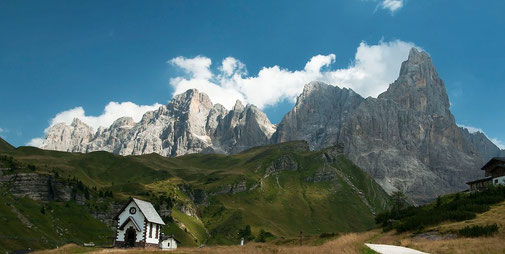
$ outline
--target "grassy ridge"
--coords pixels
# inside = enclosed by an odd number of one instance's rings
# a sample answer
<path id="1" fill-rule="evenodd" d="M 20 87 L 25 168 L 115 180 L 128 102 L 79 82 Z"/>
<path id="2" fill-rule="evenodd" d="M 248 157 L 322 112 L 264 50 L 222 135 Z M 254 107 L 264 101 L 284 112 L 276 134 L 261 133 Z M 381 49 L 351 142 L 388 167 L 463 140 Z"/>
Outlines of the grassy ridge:
<path id="1" fill-rule="evenodd" d="M 427 227 L 431 227 L 444 222 L 457 222 L 469 220 L 476 218 L 477 214 L 483 213 L 489 210 L 490 206 L 505 201 L 505 186 L 492 186 L 485 190 L 480 192 L 458 193 L 440 197 L 434 202 L 425 206 L 413 207 L 409 207 L 395 211 L 391 211 L 380 214 L 376 217 L 376 222 L 382 225 L 385 231 L 394 229 L 398 232 L 412 231 L 416 230 L 421 231 Z"/>
<path id="2" fill-rule="evenodd" d="M 35 201 L 28 198 L 15 198 L 2 190 L 3 195 L 0 195 L 0 210 L 2 225 L 2 231 L 0 234 L 0 251 L 5 252 L 25 248 L 39 249 L 46 248 L 55 248 L 70 242 L 81 244 L 84 242 L 92 241 L 99 245 L 106 245 L 112 243 L 108 237 L 113 236 L 114 232 L 104 224 L 90 215 L 83 207 L 72 202 L 54 202 L 44 203 Z"/>
<path id="3" fill-rule="evenodd" d="M 270 232 L 277 238 L 298 236 L 301 230 L 307 235 L 318 235 L 324 232 L 339 232 L 364 231 L 374 226 L 374 212 L 381 212 L 390 207 L 389 197 L 371 178 L 342 155 L 336 155 L 333 161 L 325 161 L 323 154 L 328 151 L 307 151 L 305 142 L 291 142 L 287 143 L 253 148 L 236 155 L 194 154 L 172 158 L 168 158 L 153 154 L 138 156 L 120 156 L 105 152 L 94 152 L 85 154 L 48 151 L 30 147 L 20 147 L 15 149 L 0 151 L 1 155 L 11 156 L 23 166 L 33 165 L 32 171 L 38 173 L 55 174 L 64 179 L 76 178 L 90 189 L 113 192 L 115 200 L 124 201 L 130 196 L 152 201 L 156 208 L 165 207 L 172 209 L 172 218 L 183 224 L 187 231 L 183 230 L 172 221 L 162 230 L 168 234 L 175 234 L 184 244 L 195 245 L 202 243 L 211 244 L 235 244 L 239 241 L 238 232 L 249 224 L 255 236 L 262 230 Z M 289 157 L 297 166 L 297 170 L 287 170 L 265 177 L 265 170 L 281 157 Z M 315 182 L 307 180 L 323 171 L 333 172 L 330 180 Z M 194 217 L 182 213 L 184 209 L 192 211 L 198 215 Z M 235 191 L 240 185 L 245 183 L 245 190 Z"/>
<path id="4" fill-rule="evenodd" d="M 6 151 L 13 150 L 15 147 L 10 144 L 4 140 L 5 139 L 0 138 L 0 151 Z"/>

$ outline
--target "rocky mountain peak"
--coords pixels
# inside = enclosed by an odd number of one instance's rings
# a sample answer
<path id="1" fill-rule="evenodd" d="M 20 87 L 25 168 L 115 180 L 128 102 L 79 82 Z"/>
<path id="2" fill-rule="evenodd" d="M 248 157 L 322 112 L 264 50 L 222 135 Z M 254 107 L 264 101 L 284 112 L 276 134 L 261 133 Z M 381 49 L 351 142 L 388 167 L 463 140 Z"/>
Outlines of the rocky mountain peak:
<path id="1" fill-rule="evenodd" d="M 321 91 L 327 88 L 328 84 L 318 81 L 312 81 L 304 85 L 304 88 L 302 94 L 299 96 L 307 96 L 314 92 Z"/>
<path id="2" fill-rule="evenodd" d="M 185 112 L 189 111 L 194 112 L 206 111 L 210 110 L 213 106 L 212 102 L 207 94 L 200 92 L 196 89 L 190 89 L 185 92 L 174 96 L 171 102 L 167 106 L 168 108 L 173 110 Z"/>
<path id="3" fill-rule="evenodd" d="M 132 128 L 135 124 L 135 122 L 132 117 L 121 117 L 114 121 L 112 125 L 110 126 L 111 130 L 113 128 Z"/>
<path id="4" fill-rule="evenodd" d="M 240 100 L 237 100 L 233 108 L 233 111 L 238 112 L 240 112 L 244 111 L 244 106 Z"/>
<path id="5" fill-rule="evenodd" d="M 81 127 L 81 126 L 85 127 L 89 127 L 89 126 L 78 118 L 74 118 L 71 124 L 69 125 L 75 128 L 76 127 Z"/>
<path id="6" fill-rule="evenodd" d="M 341 126 L 346 120 L 349 114 L 363 101 L 362 97 L 352 91 L 351 89 L 341 88 L 323 83 L 318 81 L 312 81 L 304 86 L 303 92 L 298 96 L 297 101 L 293 109 L 287 113 L 279 124 L 276 132 L 272 137 L 272 142 L 277 143 L 295 140 L 307 140 L 311 149 L 315 150 L 333 145 L 337 142 Z"/>
<path id="7" fill-rule="evenodd" d="M 443 80 L 439 78 L 438 74 L 429 55 L 425 52 L 412 48 L 410 51 L 408 59 L 402 63 L 399 77 L 395 82 L 391 84 L 387 90 L 378 97 L 379 98 L 392 100 L 400 104 L 407 109 L 424 112 L 430 115 L 435 115 L 454 118 L 449 109 L 450 104 Z"/>
<path id="8" fill-rule="evenodd" d="M 271 124 L 266 115 L 253 105 L 244 106 L 239 100 L 235 105 L 234 110 L 230 111 L 220 104 L 213 104 L 208 95 L 195 89 L 190 89 L 183 93 L 175 95 L 167 105 L 144 114 L 141 121 L 137 123 L 130 117 L 123 117 L 115 120 L 111 126 L 94 131 L 79 119 L 75 119 L 71 126 L 64 123 L 56 124 L 49 129 L 42 147 L 46 149 L 76 152 L 107 151 L 122 155 L 136 155 L 148 153 L 156 153 L 166 156 L 177 156 L 185 154 L 203 152 L 234 153 L 239 152 L 251 147 L 267 144 L 269 139 L 275 130 L 275 125 Z"/>

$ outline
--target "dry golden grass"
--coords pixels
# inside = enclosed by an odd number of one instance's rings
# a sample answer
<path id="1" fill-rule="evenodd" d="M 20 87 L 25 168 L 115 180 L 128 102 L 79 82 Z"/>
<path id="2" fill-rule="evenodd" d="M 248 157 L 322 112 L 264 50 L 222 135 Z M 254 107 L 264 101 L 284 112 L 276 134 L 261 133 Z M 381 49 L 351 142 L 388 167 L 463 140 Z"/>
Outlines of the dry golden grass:
<path id="1" fill-rule="evenodd" d="M 398 245 L 415 249 L 430 253 L 464 254 L 469 253 L 476 254 L 483 253 L 505 253 L 505 203 L 501 203 L 494 206 L 488 211 L 478 215 L 475 219 L 459 222 L 446 223 L 427 229 L 427 231 L 436 231 L 444 233 L 449 233 L 468 226 L 477 225 L 482 226 L 497 223 L 499 227 L 499 231 L 495 236 L 491 237 L 468 238 L 460 237 L 451 239 L 431 240 L 419 238 L 413 238 L 411 233 L 396 234 L 392 232 L 382 234 L 374 239 L 374 243 Z"/>
<path id="2" fill-rule="evenodd" d="M 401 234 L 387 233 L 379 236 L 372 242 L 382 244 L 388 244 L 402 246 L 434 254 L 467 254 L 501 253 L 505 253 L 505 234 L 500 233 L 495 236 L 491 237 L 467 238 L 461 238 L 434 240 L 412 238 L 410 234 Z"/>
<path id="3" fill-rule="evenodd" d="M 412 233 L 397 234 L 393 232 L 383 233 L 379 230 L 372 231 L 361 233 L 353 233 L 344 235 L 318 246 L 277 245 L 270 243 L 250 243 L 244 246 L 216 246 L 201 248 L 187 248 L 183 247 L 169 253 L 205 254 L 209 253 L 226 254 L 238 253 L 253 254 L 273 253 L 277 254 L 291 253 L 296 254 L 315 253 L 313 254 L 326 253 L 339 253 L 346 254 L 361 253 L 364 247 L 364 243 L 370 241 L 374 243 L 395 245 L 407 247 L 434 254 L 463 254 L 470 253 L 474 254 L 501 253 L 505 254 L 505 202 L 492 207 L 488 212 L 477 215 L 476 219 L 461 222 L 447 223 L 428 229 L 428 231 L 450 232 L 464 227 L 470 225 L 485 225 L 496 223 L 499 225 L 499 231 L 494 237 L 466 238 L 457 237 L 453 239 L 431 240 L 420 238 L 412 238 Z M 155 253 L 166 252 L 154 249 L 107 249 L 85 248 L 74 245 L 66 245 L 59 249 L 40 252 L 38 253 L 81 253 L 85 252 L 98 253 L 123 253 L 127 254 L 144 253 Z"/>
<path id="4" fill-rule="evenodd" d="M 432 228 L 441 232 L 448 232 L 456 230 L 463 228 L 467 226 L 480 225 L 480 226 L 489 225 L 495 223 L 500 227 L 500 231 L 504 231 L 505 227 L 505 202 L 492 206 L 490 210 L 486 212 L 481 214 L 477 214 L 477 217 L 474 219 L 460 222 L 448 223 Z"/>
<path id="5" fill-rule="evenodd" d="M 122 253 L 126 254 L 147 253 L 152 253 L 205 254 L 209 253 L 224 254 L 233 254 L 237 253 L 252 254 L 262 254 L 266 253 L 285 254 L 283 253 L 302 254 L 310 253 L 319 254 L 334 253 L 351 254 L 360 253 L 364 246 L 364 242 L 373 236 L 374 232 L 366 232 L 364 233 L 353 233 L 344 235 L 318 246 L 293 246 L 277 245 L 266 243 L 250 243 L 243 246 L 216 246 L 200 248 L 189 248 L 181 247 L 174 251 L 169 252 L 153 249 L 92 249 L 79 247 L 75 245 L 67 245 L 57 250 L 42 251 L 37 253 L 81 253 L 83 252 L 105 254 L 103 253 Z"/>

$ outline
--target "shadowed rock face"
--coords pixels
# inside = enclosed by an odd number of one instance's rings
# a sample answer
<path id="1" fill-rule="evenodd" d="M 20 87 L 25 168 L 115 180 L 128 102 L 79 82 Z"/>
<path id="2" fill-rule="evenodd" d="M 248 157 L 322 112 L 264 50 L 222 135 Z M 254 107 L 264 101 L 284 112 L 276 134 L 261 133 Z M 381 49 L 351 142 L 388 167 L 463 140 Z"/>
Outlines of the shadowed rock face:
<path id="1" fill-rule="evenodd" d="M 443 81 L 439 78 L 430 57 L 425 53 L 412 48 L 408 60 L 402 63 L 399 78 L 383 93 L 377 97 L 364 99 L 350 90 L 331 86 L 317 82 L 308 84 L 298 99 L 294 108 L 284 117 L 272 139 L 273 143 L 294 140 L 308 140 L 311 149 L 321 149 L 335 143 L 344 144 L 346 156 L 369 173 L 389 193 L 398 189 L 403 190 L 414 203 L 424 203 L 442 194 L 466 189 L 465 181 L 481 176 L 480 167 L 486 158 L 499 155 L 500 150 L 485 137 L 472 138 L 474 134 L 464 133 L 456 124 L 454 118 L 449 109 L 449 101 Z M 487 153 L 479 153 L 478 149 L 485 146 Z"/>
<path id="2" fill-rule="evenodd" d="M 391 192 L 397 189 L 403 190 L 414 202 L 423 203 L 441 194 L 462 190 L 466 188 L 465 182 L 480 175 L 478 168 L 484 162 L 477 149 L 464 138 L 449 109 L 449 103 L 444 84 L 437 74 L 429 57 L 426 53 L 412 49 L 409 55 L 409 59 L 402 64 L 399 78 L 383 93 L 376 99 L 368 98 L 351 115 L 343 128 L 340 141 L 345 144 L 346 152 L 350 159 L 370 173 L 386 191 Z"/>
<path id="3" fill-rule="evenodd" d="M 306 140 L 313 151 L 343 143 L 345 156 L 364 169 L 389 193 L 398 189 L 403 190 L 415 203 L 424 203 L 442 194 L 466 189 L 465 182 L 480 176 L 480 166 L 492 156 L 505 156 L 505 151 L 499 149 L 482 134 L 469 132 L 457 126 L 449 107 L 449 101 L 444 84 L 436 71 L 429 55 L 412 48 L 407 61 L 402 63 L 399 77 L 387 90 L 376 98 L 363 98 L 350 89 L 336 87 L 319 82 L 311 82 L 305 86 L 293 109 L 287 113 L 277 127 L 271 124 L 265 114 L 253 105 L 243 105 L 239 100 L 230 112 L 219 104 L 212 104 L 208 96 L 193 89 L 175 96 L 169 104 L 145 114 L 140 122 L 136 123 L 130 118 L 120 118 L 107 128 L 101 128 L 96 131 L 77 119 L 71 125 L 57 124 L 49 129 L 42 147 L 47 149 L 76 152 L 88 152 L 102 150 L 124 155 L 156 153 L 166 156 L 176 156 L 191 153 L 236 153 L 254 146 L 297 140 Z M 318 179 L 326 177 L 323 173 Z"/>
<path id="4" fill-rule="evenodd" d="M 361 103 L 364 99 L 352 90 L 344 88 L 343 89 L 320 82 L 311 82 L 305 86 L 302 94 L 298 96 L 297 101 L 293 109 L 287 113 L 279 124 L 276 132 L 272 138 L 272 143 L 279 143 L 294 140 L 304 140 L 308 141 L 311 149 L 316 150 L 336 144 L 339 138 L 341 128 L 347 119 L 350 113 L 354 111 Z"/>
<path id="5" fill-rule="evenodd" d="M 17 197 L 28 197 L 35 200 L 46 201 L 56 200 L 57 201 L 67 201 L 74 200 L 80 204 L 84 204 L 86 200 L 84 194 L 76 191 L 77 188 L 75 183 L 65 181 L 50 175 L 45 175 L 34 173 L 19 173 L 17 174 L 4 175 L 0 174 L 0 185 L 6 186 L 11 194 Z"/>
<path id="6" fill-rule="evenodd" d="M 137 155 L 149 153 L 156 153 L 166 156 L 177 156 L 192 153 L 206 152 L 235 153 L 251 147 L 266 144 L 275 130 L 275 126 L 271 124 L 265 114 L 252 105 L 243 106 L 240 102 L 229 112 L 220 104 L 212 104 L 208 96 L 195 89 L 191 89 L 182 94 L 176 95 L 168 105 L 162 106 L 157 110 L 145 113 L 141 121 L 136 123 L 129 117 L 118 118 L 109 128 L 99 128 L 96 132 L 84 123 L 77 119 L 69 126 L 63 123 L 57 124 L 50 128 L 41 148 L 45 149 L 76 152 L 107 151 L 122 155 Z"/>

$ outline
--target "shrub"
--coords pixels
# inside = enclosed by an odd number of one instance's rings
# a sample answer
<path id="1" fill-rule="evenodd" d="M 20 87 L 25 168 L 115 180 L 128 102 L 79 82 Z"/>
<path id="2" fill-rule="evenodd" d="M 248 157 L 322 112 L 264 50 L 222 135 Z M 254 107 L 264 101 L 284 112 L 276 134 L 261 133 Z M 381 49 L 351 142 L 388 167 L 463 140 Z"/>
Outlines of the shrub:
<path id="1" fill-rule="evenodd" d="M 240 238 L 244 238 L 246 240 L 250 240 L 254 239 L 253 234 L 252 236 L 250 225 L 246 225 L 244 229 L 240 229 L 238 234 Z"/>
<path id="2" fill-rule="evenodd" d="M 257 242 L 266 242 L 269 238 L 273 238 L 274 237 L 272 233 L 269 232 L 262 229 L 261 229 L 258 235 L 255 240 Z"/>
<path id="3" fill-rule="evenodd" d="M 481 192 L 465 194 L 458 193 L 452 196 L 440 197 L 432 204 L 416 207 L 412 206 L 400 209 L 393 207 L 391 211 L 378 214 L 375 218 L 376 223 L 381 225 L 385 232 L 395 228 L 397 232 L 413 231 L 416 230 L 420 231 L 426 226 L 435 225 L 445 221 L 462 221 L 475 218 L 477 213 L 482 213 L 488 211 L 491 205 L 505 201 L 505 186 L 491 186 L 490 188 Z"/>
<path id="4" fill-rule="evenodd" d="M 325 238 L 337 236 L 339 234 L 332 232 L 325 232 L 321 233 L 319 237 L 321 238 Z"/>
<path id="5" fill-rule="evenodd" d="M 498 231 L 498 226 L 495 222 L 494 224 L 483 226 L 473 225 L 475 226 L 467 226 L 464 228 L 457 231 L 458 235 L 466 237 L 475 237 L 486 236 L 490 236 L 494 234 Z"/>

